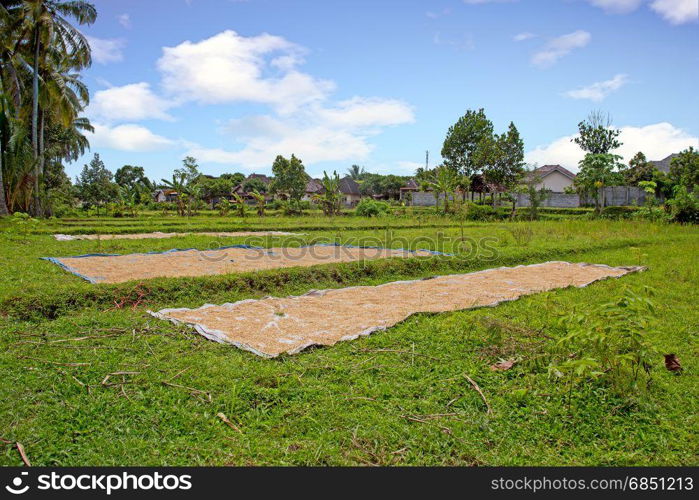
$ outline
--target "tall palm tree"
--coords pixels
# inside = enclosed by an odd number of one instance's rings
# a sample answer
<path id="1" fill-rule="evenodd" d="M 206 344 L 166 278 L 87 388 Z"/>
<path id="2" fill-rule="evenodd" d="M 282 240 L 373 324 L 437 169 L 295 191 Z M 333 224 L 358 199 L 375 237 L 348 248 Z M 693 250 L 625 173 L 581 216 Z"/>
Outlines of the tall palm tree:
<path id="1" fill-rule="evenodd" d="M 91 65 L 91 53 L 89 45 L 84 35 L 69 22 L 68 18 L 73 18 L 81 25 L 94 23 L 97 15 L 95 6 L 83 0 L 23 0 L 22 11 L 24 19 L 24 30 L 32 35 L 30 44 L 32 61 L 32 124 L 31 128 L 32 148 L 35 163 L 34 172 L 34 193 L 33 210 L 36 215 L 42 215 L 39 188 L 39 181 L 41 172 L 40 109 L 40 81 L 47 64 L 47 56 L 51 48 L 71 57 L 75 69 L 82 69 Z"/>
<path id="2" fill-rule="evenodd" d="M 353 165 L 348 169 L 347 174 L 354 180 L 359 180 L 366 172 L 364 168 L 359 166 L 355 164 L 356 165 Z"/>

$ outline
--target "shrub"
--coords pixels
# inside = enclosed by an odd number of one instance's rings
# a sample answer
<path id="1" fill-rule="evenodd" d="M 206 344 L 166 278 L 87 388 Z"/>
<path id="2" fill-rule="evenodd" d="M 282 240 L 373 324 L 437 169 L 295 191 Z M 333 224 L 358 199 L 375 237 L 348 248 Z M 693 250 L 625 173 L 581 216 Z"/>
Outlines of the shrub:
<path id="1" fill-rule="evenodd" d="M 601 217 L 609 219 L 626 219 L 630 218 L 638 211 L 638 207 L 622 206 L 609 206 L 602 209 L 601 213 Z"/>
<path id="2" fill-rule="evenodd" d="M 699 224 L 699 196 L 694 192 L 689 192 L 685 186 L 677 186 L 674 198 L 666 202 L 670 208 L 670 214 L 672 222 L 684 223 Z"/>
<path id="3" fill-rule="evenodd" d="M 221 198 L 218 203 L 217 207 L 219 211 L 219 215 L 223 216 L 227 216 L 229 213 L 231 208 L 231 204 L 229 200 L 226 198 Z"/>
<path id="4" fill-rule="evenodd" d="M 596 311 L 588 311 L 562 317 L 559 324 L 566 334 L 557 342 L 558 351 L 556 360 L 549 365 L 549 372 L 554 378 L 563 380 L 569 392 L 574 386 L 587 382 L 602 381 L 607 382 L 620 393 L 624 394 L 630 389 L 636 389 L 641 378 L 645 377 L 650 381 L 652 363 L 659 354 L 646 336 L 651 318 L 655 313 L 654 305 L 649 299 L 626 288 L 622 296 L 613 302 L 603 305 Z M 653 296 L 652 289 L 645 287 L 645 295 Z"/>
<path id="5" fill-rule="evenodd" d="M 279 202 L 278 206 L 281 210 L 283 214 L 288 216 L 299 215 L 303 214 L 303 211 L 311 209 L 311 204 L 307 201 L 295 200 L 284 200 Z"/>
<path id="6" fill-rule="evenodd" d="M 387 214 L 389 207 L 387 203 L 374 200 L 370 198 L 363 198 L 356 207 L 355 212 L 356 216 L 371 217 Z"/>
<path id="7" fill-rule="evenodd" d="M 496 209 L 489 205 L 481 205 L 474 203 L 468 202 L 463 206 L 464 214 L 464 219 L 472 221 L 486 221 L 498 218 L 499 214 Z"/>
<path id="8" fill-rule="evenodd" d="M 635 212 L 631 216 L 632 218 L 637 219 L 647 220 L 653 222 L 668 222 L 670 218 L 669 214 L 661 207 L 653 206 L 645 206 L 640 208 Z"/>

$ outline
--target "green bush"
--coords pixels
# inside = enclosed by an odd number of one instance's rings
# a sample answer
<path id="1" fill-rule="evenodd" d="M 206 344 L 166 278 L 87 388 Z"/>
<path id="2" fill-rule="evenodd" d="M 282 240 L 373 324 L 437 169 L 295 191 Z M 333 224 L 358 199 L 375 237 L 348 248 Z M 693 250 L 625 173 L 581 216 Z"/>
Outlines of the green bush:
<path id="1" fill-rule="evenodd" d="M 632 214 L 632 218 L 635 219 L 647 220 L 653 222 L 668 222 L 670 218 L 669 214 L 661 207 L 653 206 L 645 206 L 640 208 Z"/>
<path id="2" fill-rule="evenodd" d="M 679 223 L 699 224 L 699 197 L 695 191 L 690 193 L 685 186 L 680 186 L 676 188 L 675 197 L 667 202 L 670 209 L 671 221 Z"/>
<path id="3" fill-rule="evenodd" d="M 489 205 L 480 205 L 475 203 L 467 202 L 464 207 L 465 211 L 465 219 L 473 221 L 486 221 L 500 218 L 500 212 L 496 209 Z"/>
<path id="4" fill-rule="evenodd" d="M 655 314 L 655 306 L 648 297 L 653 295 L 653 290 L 646 287 L 643 296 L 627 288 L 622 296 L 610 303 L 602 305 L 598 310 L 581 312 L 561 317 L 560 325 L 565 333 L 556 345 L 558 351 L 549 367 L 550 376 L 563 381 L 568 393 L 575 386 L 588 382 L 604 382 L 621 394 L 626 394 L 631 390 L 640 388 L 639 383 L 644 376 L 649 383 L 653 364 L 657 362 L 658 352 L 648 338 L 648 331 L 651 319 Z"/>
<path id="5" fill-rule="evenodd" d="M 638 207 L 624 206 L 609 206 L 604 208 L 601 213 L 601 217 L 611 219 L 626 219 L 630 218 L 638 211 Z"/>
<path id="6" fill-rule="evenodd" d="M 387 203 L 374 200 L 370 198 L 363 198 L 356 207 L 355 212 L 356 216 L 371 217 L 382 215 L 384 215 L 389 211 L 389 206 Z"/>

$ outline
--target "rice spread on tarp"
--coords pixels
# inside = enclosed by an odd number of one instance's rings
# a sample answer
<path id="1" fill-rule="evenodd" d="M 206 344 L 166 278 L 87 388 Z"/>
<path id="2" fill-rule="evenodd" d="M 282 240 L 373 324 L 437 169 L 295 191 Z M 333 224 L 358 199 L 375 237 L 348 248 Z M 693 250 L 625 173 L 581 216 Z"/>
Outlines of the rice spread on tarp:
<path id="1" fill-rule="evenodd" d="M 301 247 L 261 248 L 244 245 L 235 245 L 211 250 L 175 249 L 165 252 L 141 253 L 122 255 L 91 254 L 73 257 L 57 257 L 43 258 L 59 265 L 68 271 L 93 283 L 115 283 L 160 277 L 186 277 L 215 275 L 299 266 L 304 267 L 322 264 L 396 257 L 428 256 L 437 253 L 425 250 L 411 250 L 331 245 L 313 245 Z"/>
<path id="2" fill-rule="evenodd" d="M 219 237 L 235 237 L 258 236 L 300 236 L 305 233 L 297 233 L 278 231 L 239 231 L 237 232 L 175 232 L 171 233 L 159 232 L 143 233 L 121 234 L 78 234 L 74 235 L 54 234 L 54 238 L 59 241 L 90 240 L 136 239 L 161 239 L 177 237 L 194 236 Z"/>
<path id="3" fill-rule="evenodd" d="M 610 267 L 605 265 L 559 262 L 547 262 L 528 266 L 504 267 L 466 274 L 450 275 L 421 280 L 392 282 L 377 286 L 362 286 L 309 292 L 301 296 L 248 300 L 220 305 L 205 305 L 197 309 L 165 309 L 151 314 L 159 318 L 193 326 L 203 336 L 222 343 L 228 343 L 265 357 L 275 357 L 283 353 L 295 354 L 312 345 L 330 345 L 391 327 L 416 313 L 425 312 L 433 313 L 460 310 L 494 305 L 526 295 L 569 286 L 583 287 L 601 279 L 620 276 L 645 269 L 641 267 Z"/>

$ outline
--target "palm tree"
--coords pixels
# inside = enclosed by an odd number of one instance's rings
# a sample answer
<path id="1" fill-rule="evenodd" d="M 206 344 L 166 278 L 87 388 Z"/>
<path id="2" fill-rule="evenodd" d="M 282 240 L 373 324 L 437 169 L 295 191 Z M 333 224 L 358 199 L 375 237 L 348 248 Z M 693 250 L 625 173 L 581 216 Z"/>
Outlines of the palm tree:
<path id="1" fill-rule="evenodd" d="M 352 165 L 348 170 L 347 172 L 350 177 L 354 180 L 362 179 L 360 178 L 366 173 L 364 168 L 357 165 Z"/>
<path id="2" fill-rule="evenodd" d="M 245 199 L 239 194 L 235 193 L 233 196 L 233 202 L 236 208 L 237 215 L 242 218 L 246 217 L 247 212 L 246 211 L 246 206 Z"/>
<path id="3" fill-rule="evenodd" d="M 164 179 L 161 180 L 164 186 L 171 189 L 177 193 L 176 201 L 177 205 L 178 215 L 183 216 L 185 215 L 185 207 L 183 198 L 187 189 L 186 184 L 186 175 L 184 172 L 180 172 L 180 175 L 173 174 L 171 181 Z"/>
<path id="4" fill-rule="evenodd" d="M 264 194 L 256 190 L 251 191 L 253 192 L 248 193 L 253 197 L 256 202 L 257 210 L 257 215 L 261 217 L 265 214 L 266 203 L 266 199 Z"/>
<path id="5" fill-rule="evenodd" d="M 436 205 L 438 208 L 439 195 L 444 193 L 444 212 L 449 213 L 449 195 L 453 193 L 457 187 L 459 179 L 454 170 L 446 166 L 440 166 L 435 169 L 433 177 L 427 181 L 428 186 L 432 188 L 436 195 Z"/>
<path id="6" fill-rule="evenodd" d="M 39 187 L 42 163 L 42 142 L 40 138 L 40 128 L 46 121 L 40 117 L 40 80 L 47 81 L 42 76 L 47 73 L 48 54 L 53 51 L 70 57 L 74 69 L 82 69 L 91 65 L 91 53 L 89 45 L 84 35 L 69 22 L 67 18 L 73 18 L 81 25 L 94 23 L 97 15 L 95 6 L 83 0 L 22 0 L 23 32 L 31 35 L 30 45 L 32 60 L 32 120 L 31 128 L 32 148 L 34 159 L 34 190 L 33 211 L 35 215 L 42 215 Z"/>
<path id="7" fill-rule="evenodd" d="M 323 193 L 314 195 L 314 200 L 320 203 L 321 208 L 326 216 L 332 216 L 338 214 L 340 210 L 341 196 L 339 187 L 340 183 L 340 178 L 336 171 L 333 172 L 333 176 L 331 178 L 324 170 L 324 176 L 321 182 L 323 186 Z"/>

